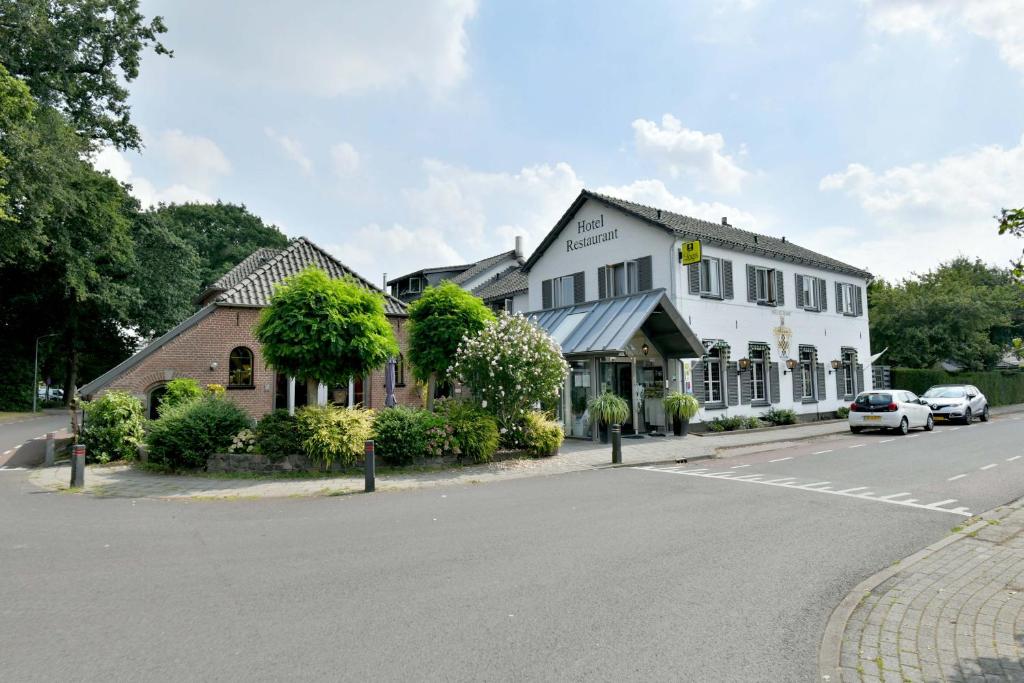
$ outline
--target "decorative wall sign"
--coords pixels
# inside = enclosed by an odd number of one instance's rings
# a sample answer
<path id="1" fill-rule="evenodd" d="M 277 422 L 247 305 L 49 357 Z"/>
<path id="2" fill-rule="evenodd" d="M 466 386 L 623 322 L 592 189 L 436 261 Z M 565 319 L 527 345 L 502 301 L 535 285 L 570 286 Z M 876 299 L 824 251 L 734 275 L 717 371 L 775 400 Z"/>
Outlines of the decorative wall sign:
<path id="1" fill-rule="evenodd" d="M 793 331 L 786 325 L 785 319 L 789 312 L 779 311 L 779 325 L 772 329 L 781 358 L 784 359 L 788 358 L 788 354 Z"/>

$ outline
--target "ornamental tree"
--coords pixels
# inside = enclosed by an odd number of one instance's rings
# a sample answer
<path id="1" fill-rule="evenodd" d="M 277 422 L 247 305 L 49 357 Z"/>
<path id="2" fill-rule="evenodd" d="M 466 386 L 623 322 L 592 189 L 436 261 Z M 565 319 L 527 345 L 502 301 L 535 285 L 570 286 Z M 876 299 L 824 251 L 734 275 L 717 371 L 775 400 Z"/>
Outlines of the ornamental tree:
<path id="1" fill-rule="evenodd" d="M 254 332 L 261 344 L 266 362 L 279 371 L 302 380 L 314 380 L 329 385 L 347 384 L 349 380 L 383 366 L 389 357 L 400 353 L 390 324 L 386 317 L 382 295 L 365 288 L 352 279 L 331 279 L 321 268 L 309 267 L 276 287 L 269 307 L 263 311 Z"/>
<path id="2" fill-rule="evenodd" d="M 568 374 L 569 366 L 563 358 L 559 344 L 549 335 L 520 314 L 509 315 L 502 313 L 497 319 L 487 324 L 480 333 L 465 338 L 457 348 L 455 361 L 448 375 L 468 387 L 482 408 L 495 416 L 503 442 L 512 445 L 522 445 L 525 419 L 532 407 L 546 398 L 557 394 Z"/>
<path id="3" fill-rule="evenodd" d="M 429 382 L 428 403 L 432 406 L 436 381 L 439 377 L 444 378 L 455 359 L 455 354 L 464 337 L 477 335 L 488 322 L 494 321 L 494 315 L 479 298 L 450 282 L 444 282 L 435 287 L 427 287 L 421 297 L 410 305 L 409 352 L 414 375 L 420 381 Z"/>

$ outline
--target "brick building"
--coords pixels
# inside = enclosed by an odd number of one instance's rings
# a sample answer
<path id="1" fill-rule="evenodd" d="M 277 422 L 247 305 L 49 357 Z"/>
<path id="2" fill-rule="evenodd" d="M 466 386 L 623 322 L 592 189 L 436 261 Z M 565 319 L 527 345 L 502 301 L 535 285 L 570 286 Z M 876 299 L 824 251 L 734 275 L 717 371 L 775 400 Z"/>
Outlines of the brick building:
<path id="1" fill-rule="evenodd" d="M 320 267 L 332 277 L 350 276 L 367 289 L 381 291 L 306 238 L 298 237 L 282 250 L 262 248 L 246 258 L 197 297 L 198 311 L 131 357 L 81 388 L 78 393 L 87 399 L 113 389 L 128 391 L 141 399 L 149 415 L 155 418 L 155 411 L 168 380 L 184 377 L 195 379 L 202 385 L 219 384 L 225 386 L 227 397 L 257 418 L 276 408 L 287 408 L 289 379 L 264 363 L 261 346 L 252 333 L 261 310 L 268 306 L 273 286 L 310 265 Z M 296 384 L 294 392 L 296 406 L 317 402 L 318 397 L 342 405 L 360 405 L 376 409 L 385 407 L 384 369 L 339 387 L 322 387 L 313 382 Z M 421 400 L 405 358 L 408 345 L 406 304 L 389 294 L 381 293 L 385 301 L 385 310 L 402 353 L 396 367 L 396 398 L 400 404 L 419 405 Z"/>

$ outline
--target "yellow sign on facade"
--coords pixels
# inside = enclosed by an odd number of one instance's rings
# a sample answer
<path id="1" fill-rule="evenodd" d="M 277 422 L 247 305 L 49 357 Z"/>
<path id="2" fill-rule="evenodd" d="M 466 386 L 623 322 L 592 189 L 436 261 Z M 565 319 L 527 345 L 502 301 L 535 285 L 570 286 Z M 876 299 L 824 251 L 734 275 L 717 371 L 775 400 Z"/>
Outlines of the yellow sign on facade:
<path id="1" fill-rule="evenodd" d="M 702 258 L 701 251 L 701 243 L 698 239 L 694 241 L 685 242 L 680 251 L 680 257 L 682 265 L 688 265 L 700 262 Z"/>

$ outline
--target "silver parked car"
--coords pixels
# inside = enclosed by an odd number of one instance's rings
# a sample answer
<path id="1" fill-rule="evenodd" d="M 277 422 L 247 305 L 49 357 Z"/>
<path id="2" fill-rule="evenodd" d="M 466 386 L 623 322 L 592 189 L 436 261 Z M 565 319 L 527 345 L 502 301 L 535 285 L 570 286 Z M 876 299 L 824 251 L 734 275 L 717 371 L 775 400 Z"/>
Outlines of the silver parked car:
<path id="1" fill-rule="evenodd" d="M 983 421 L 989 421 L 989 407 L 986 396 L 976 387 L 972 385 L 934 385 L 921 396 L 929 402 L 933 417 L 936 422 L 961 421 L 965 424 L 971 424 L 975 417 Z"/>

